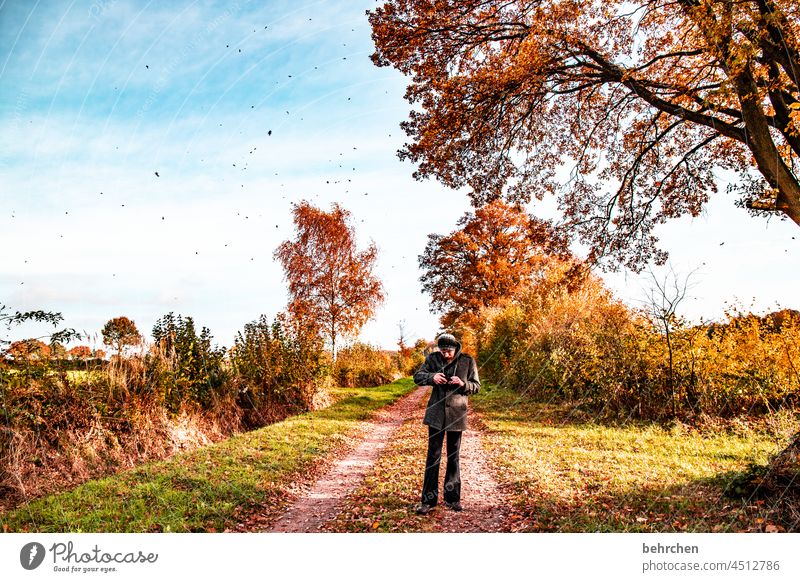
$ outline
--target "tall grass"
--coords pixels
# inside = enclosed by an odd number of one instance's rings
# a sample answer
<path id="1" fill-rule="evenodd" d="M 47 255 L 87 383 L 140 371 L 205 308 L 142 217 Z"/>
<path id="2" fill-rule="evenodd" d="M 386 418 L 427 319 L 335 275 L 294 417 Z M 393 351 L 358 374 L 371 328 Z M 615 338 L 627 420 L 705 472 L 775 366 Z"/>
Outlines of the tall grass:
<path id="1" fill-rule="evenodd" d="M 33 500 L 7 512 L 0 511 L 0 528 L 7 531 L 72 532 L 91 532 L 222 531 L 252 519 L 252 528 L 276 517 L 291 499 L 291 484 L 307 478 L 320 468 L 328 452 L 344 445 L 354 430 L 374 411 L 414 389 L 413 382 L 407 379 L 374 389 L 334 389 L 337 401 L 326 409 L 300 414 L 198 450 L 182 452 L 169 459 L 157 461 L 101 479 L 90 481 L 69 491 Z"/>
<path id="2" fill-rule="evenodd" d="M 331 359 L 315 335 L 296 327 L 280 316 L 270 323 L 263 317 L 246 325 L 230 350 L 213 346 L 210 332 L 205 327 L 198 333 L 191 318 L 168 314 L 158 321 L 153 331 L 155 344 L 134 354 L 115 356 L 100 369 L 64 370 L 56 362 L 41 358 L 11 361 L 0 358 L 0 509 L 118 470 L 223 439 L 235 433 L 264 426 L 293 415 L 328 405 L 335 376 Z M 381 385 L 399 377 L 391 356 L 373 347 L 358 345 L 343 351 L 338 376 L 346 380 L 345 386 Z"/>

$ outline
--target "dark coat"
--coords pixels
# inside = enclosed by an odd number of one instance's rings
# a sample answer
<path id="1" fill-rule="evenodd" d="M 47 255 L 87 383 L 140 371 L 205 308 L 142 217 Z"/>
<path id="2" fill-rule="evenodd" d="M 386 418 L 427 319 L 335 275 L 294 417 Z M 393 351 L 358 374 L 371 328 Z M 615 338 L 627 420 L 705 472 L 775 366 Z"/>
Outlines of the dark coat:
<path id="1" fill-rule="evenodd" d="M 464 431 L 467 427 L 468 394 L 476 394 L 480 388 L 480 382 L 476 362 L 471 356 L 461 353 L 461 347 L 459 343 L 453 360 L 448 364 L 440 352 L 436 351 L 428 355 L 419 370 L 415 373 L 413 378 L 416 384 L 422 386 L 431 386 L 432 390 L 428 403 L 423 423 L 434 428 L 452 431 Z M 454 375 L 459 377 L 466 385 L 460 386 L 444 384 L 434 384 L 433 379 L 434 375 L 440 372 L 444 373 L 448 378 Z"/>

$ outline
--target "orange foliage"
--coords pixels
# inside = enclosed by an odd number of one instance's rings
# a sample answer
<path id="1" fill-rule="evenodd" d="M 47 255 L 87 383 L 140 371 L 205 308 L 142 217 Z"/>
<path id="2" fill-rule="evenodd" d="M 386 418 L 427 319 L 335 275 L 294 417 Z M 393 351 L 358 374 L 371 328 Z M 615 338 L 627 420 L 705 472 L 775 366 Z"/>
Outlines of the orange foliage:
<path id="1" fill-rule="evenodd" d="M 16 360 L 45 360 L 50 358 L 51 354 L 51 350 L 49 346 L 40 340 L 34 339 L 27 339 L 14 342 L 7 348 L 7 353 Z"/>
<path id="2" fill-rule="evenodd" d="M 104 345 L 115 347 L 118 355 L 122 355 L 122 350 L 127 346 L 136 344 L 141 340 L 141 336 L 134 322 L 125 316 L 121 316 L 109 320 L 101 331 Z"/>
<path id="3" fill-rule="evenodd" d="M 372 316 L 384 297 L 381 282 L 372 272 L 377 258 L 377 247 L 373 244 L 363 251 L 356 250 L 355 230 L 349 223 L 350 213 L 335 203 L 328 213 L 303 200 L 293 207 L 293 219 L 296 230 L 296 238 L 282 243 L 275 252 L 275 256 L 282 264 L 289 287 L 289 301 L 288 310 L 292 317 L 304 327 L 317 333 L 329 340 L 335 358 L 338 339 L 355 335 Z"/>
<path id="4" fill-rule="evenodd" d="M 88 359 L 92 357 L 92 350 L 87 346 L 83 345 L 79 345 L 72 348 L 67 352 L 69 356 L 73 359 Z"/>
<path id="5" fill-rule="evenodd" d="M 666 258 L 655 246 L 654 227 L 670 218 L 700 213 L 710 194 L 716 193 L 715 167 L 741 172 L 740 203 L 754 210 L 784 213 L 800 225 L 800 184 L 791 170 L 800 160 L 800 134 L 796 125 L 800 111 L 800 41 L 797 3 L 793 0 L 693 1 L 556 0 L 547 2 L 520 0 L 471 0 L 435 2 L 428 0 L 391 0 L 369 14 L 376 50 L 372 60 L 379 66 L 394 66 L 412 79 L 405 96 L 414 107 L 403 127 L 412 140 L 399 154 L 419 165 L 416 178 L 436 177 L 451 188 L 470 186 L 475 205 L 500 197 L 522 202 L 554 193 L 573 233 L 590 246 L 591 258 L 607 256 L 637 268 L 650 258 Z M 566 160 L 575 165 L 567 180 L 557 171 Z M 754 168 L 762 175 L 756 181 L 750 174 Z"/>
<path id="6" fill-rule="evenodd" d="M 552 249 L 555 239 L 548 225 L 531 217 L 521 209 L 495 199 L 472 213 L 466 213 L 457 223 L 460 228 L 445 236 L 431 234 L 425 251 L 419 258 L 419 264 L 424 273 L 421 278 L 423 289 L 432 296 L 432 310 L 443 313 L 441 320 L 443 327 L 451 327 L 462 315 L 476 315 L 479 309 L 498 306 L 515 294 L 544 263 L 546 253 Z"/>
<path id="7" fill-rule="evenodd" d="M 800 397 L 798 390 L 800 363 L 800 314 L 786 310 L 764 317 L 732 312 L 723 324 L 691 325 L 677 317 L 671 323 L 672 362 L 660 323 L 648 318 L 645 313 L 628 308 L 605 288 L 600 279 L 589 273 L 582 280 L 564 276 L 571 270 L 570 264 L 552 260 L 506 307 L 481 311 L 480 326 L 472 332 L 479 334 L 481 374 L 491 381 L 513 386 L 531 398 L 573 400 L 625 416 L 632 414 L 646 418 L 748 415 L 795 407 Z"/>

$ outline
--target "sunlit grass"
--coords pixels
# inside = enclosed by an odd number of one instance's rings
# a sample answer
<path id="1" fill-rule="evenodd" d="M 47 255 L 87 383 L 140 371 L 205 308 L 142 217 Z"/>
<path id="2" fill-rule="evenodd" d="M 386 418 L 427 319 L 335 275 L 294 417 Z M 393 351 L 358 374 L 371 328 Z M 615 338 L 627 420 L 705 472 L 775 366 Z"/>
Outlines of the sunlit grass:
<path id="1" fill-rule="evenodd" d="M 347 435 L 375 410 L 390 403 L 414 388 L 413 382 L 405 379 L 377 388 L 336 389 L 337 402 L 328 408 L 296 416 L 258 430 L 235 436 L 227 440 L 107 478 L 88 482 L 71 491 L 39 499 L 13 511 L 0 515 L 0 523 L 5 531 L 80 532 L 222 531 L 254 512 L 265 513 L 278 511 L 287 501 L 285 488 L 320 464 L 325 455 L 343 443 Z"/>
<path id="2" fill-rule="evenodd" d="M 760 430 L 706 431 L 694 430 L 679 424 L 671 427 L 634 422 L 609 424 L 584 418 L 577 421 L 570 408 L 532 402 L 510 390 L 488 387 L 471 400 L 488 425 L 484 442 L 498 467 L 500 478 L 512 486 L 515 531 L 725 531 L 760 530 L 778 518 L 763 501 L 732 500 L 721 493 L 732 477 L 752 463 L 763 463 L 784 444 L 782 439 Z"/>
<path id="3" fill-rule="evenodd" d="M 65 372 L 68 380 L 74 384 L 84 384 L 92 382 L 98 382 L 107 377 L 107 372 L 103 370 L 70 370 Z"/>

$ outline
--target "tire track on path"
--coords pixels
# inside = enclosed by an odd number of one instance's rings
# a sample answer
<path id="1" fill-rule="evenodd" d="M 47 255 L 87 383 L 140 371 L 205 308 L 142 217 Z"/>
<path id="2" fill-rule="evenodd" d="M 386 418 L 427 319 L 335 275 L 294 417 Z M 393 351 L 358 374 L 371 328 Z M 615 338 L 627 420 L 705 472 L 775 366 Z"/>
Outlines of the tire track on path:
<path id="1" fill-rule="evenodd" d="M 419 388 L 394 403 L 377 411 L 372 419 L 366 422 L 365 436 L 353 451 L 337 461 L 278 518 L 266 532 L 306 533 L 321 531 L 321 526 L 339 513 L 341 505 L 349 493 L 357 489 L 385 447 L 392 433 L 408 419 L 420 405 L 427 392 L 424 388 Z"/>
<path id="2" fill-rule="evenodd" d="M 461 501 L 464 508 L 462 512 L 445 510 L 440 519 L 439 524 L 442 532 L 510 532 L 508 521 L 511 510 L 510 498 L 498 482 L 487 453 L 482 444 L 482 430 L 485 426 L 471 409 L 468 415 L 469 430 L 463 432 L 460 452 L 462 489 Z M 443 476 L 446 459 L 446 453 L 442 459 L 440 491 L 443 491 Z"/>

